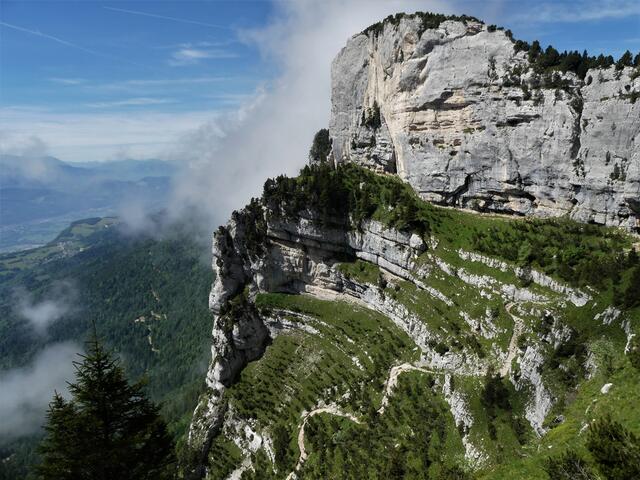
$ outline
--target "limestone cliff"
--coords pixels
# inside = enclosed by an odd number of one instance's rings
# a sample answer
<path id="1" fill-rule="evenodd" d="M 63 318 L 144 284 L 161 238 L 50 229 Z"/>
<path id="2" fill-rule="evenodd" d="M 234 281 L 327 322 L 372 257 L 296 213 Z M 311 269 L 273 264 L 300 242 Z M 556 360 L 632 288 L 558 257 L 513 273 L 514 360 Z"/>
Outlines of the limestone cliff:
<path id="1" fill-rule="evenodd" d="M 208 302 L 213 315 L 212 358 L 206 380 L 207 389 L 195 411 L 189 434 L 189 446 L 199 453 L 197 477 L 234 479 L 267 471 L 292 480 L 305 469 L 305 427 L 312 416 L 324 413 L 372 425 L 391 408 L 399 374 L 410 371 L 431 376 L 425 384 L 448 408 L 446 422 L 467 470 L 497 467 L 508 454 L 517 459 L 521 446 L 542 445 L 548 431 L 566 420 L 561 413 L 583 380 L 605 375 L 598 342 L 621 341 L 620 327 L 625 335 L 623 362 L 636 331 L 636 318 L 611 306 L 610 283 L 628 276 L 636 255 L 625 264 L 620 253 L 631 250 L 631 236 L 573 222 L 520 222 L 435 207 L 431 203 L 539 217 L 567 215 L 578 221 L 638 229 L 640 219 L 640 103 L 634 103 L 640 83 L 632 68 L 589 70 L 583 80 L 570 72 L 540 79 L 507 33 L 469 18 L 442 21 L 437 28 L 426 28 L 421 16 L 401 16 L 355 35 L 334 61 L 330 157 L 336 165 L 313 161 L 298 177 L 267 180 L 263 197 L 253 201 L 213 235 L 214 282 Z M 492 381 L 515 401 L 500 413 L 505 424 L 496 432 L 496 407 L 487 407 L 484 393 Z M 537 264 L 532 264 L 529 241 L 549 226 L 554 237 L 537 248 L 543 251 Z M 348 316 L 361 311 L 375 312 L 372 336 L 365 335 L 367 320 Z M 371 338 L 393 330 L 381 349 L 399 354 L 388 359 Z M 325 356 L 339 363 L 338 372 L 315 369 Z M 300 298 L 322 303 L 318 310 L 300 310 Z M 576 261 L 591 254 L 599 256 L 597 267 Z M 298 346 L 290 351 L 276 341 L 287 337 Z M 519 445 L 506 455 L 503 450 L 505 437 Z M 286 368 L 268 355 L 271 349 L 286 360 Z M 245 400 L 255 394 L 273 407 L 269 413 L 260 401 Z M 569 421 L 585 423 L 588 411 Z M 485 240 L 501 243 L 491 251 Z M 295 355 L 309 347 L 308 357 Z"/>
<path id="2" fill-rule="evenodd" d="M 354 162 L 382 171 L 398 173 L 427 201 L 475 209 L 546 217 L 568 215 L 575 220 L 638 229 L 640 225 L 640 102 L 634 102 L 640 91 L 640 76 L 633 67 L 588 70 L 584 81 L 571 72 L 535 74 L 525 52 L 517 50 L 509 34 L 471 19 L 443 21 L 437 28 L 424 29 L 420 16 L 403 16 L 397 21 L 387 21 L 351 38 L 332 64 L 332 111 L 330 125 L 334 162 Z"/>
<path id="3" fill-rule="evenodd" d="M 229 393 L 249 363 L 261 359 L 279 335 L 294 336 L 296 331 L 318 338 L 326 324 L 293 309 L 260 309 L 255 302 L 260 295 L 275 293 L 300 294 L 332 304 L 343 302 L 379 313 L 414 345 L 414 363 L 390 367 L 387 385 L 393 385 L 398 372 L 414 370 L 441 375 L 433 387 L 449 405 L 451 414 L 459 429 L 466 459 L 476 469 L 488 463 L 492 458 L 481 435 L 482 426 L 468 404 L 477 391 L 452 390 L 452 377 L 476 383 L 491 371 L 498 372 L 523 396 L 522 418 L 537 435 L 546 434 L 546 417 L 556 403 L 558 392 L 547 385 L 543 374 L 550 352 L 571 340 L 568 329 L 559 320 L 541 337 L 539 331 L 540 318 L 564 318 L 568 309 L 578 308 L 588 316 L 597 306 L 590 293 L 562 283 L 535 269 L 525 268 L 463 249 L 452 249 L 447 230 L 476 216 L 465 212 L 456 214 L 421 203 L 434 217 L 399 229 L 379 216 L 413 208 L 406 205 L 379 204 L 374 212 L 359 220 L 352 208 L 358 200 L 322 213 L 325 200 L 297 201 L 297 196 L 313 199 L 315 195 L 306 184 L 284 178 L 273 182 L 275 193 L 288 184 L 292 190 L 279 194 L 277 202 L 267 194 L 234 214 L 228 224 L 215 232 L 213 246 L 213 266 L 216 276 L 209 300 L 214 317 L 212 359 L 207 378 L 208 391 L 195 412 L 190 432 L 190 446 L 201 452 L 204 464 L 214 439 L 226 438 L 240 448 L 244 459 L 236 467 L 242 470 L 252 466 L 251 456 L 262 450 L 273 458 L 273 427 L 238 413 L 239 407 L 229 400 Z M 390 176 L 381 176 L 347 165 L 335 171 L 317 165 L 302 175 L 313 180 L 331 170 L 330 179 L 350 177 L 349 185 L 381 200 L 395 186 L 409 192 L 410 188 Z M 348 392 L 341 397 L 329 390 L 314 398 L 320 408 L 348 398 Z M 377 272 L 372 276 L 353 274 L 354 264 Z M 340 186 L 331 181 L 322 182 L 330 192 L 340 196 Z M 360 359 L 352 360 L 361 369 Z M 285 394 L 283 403 L 292 400 Z"/>

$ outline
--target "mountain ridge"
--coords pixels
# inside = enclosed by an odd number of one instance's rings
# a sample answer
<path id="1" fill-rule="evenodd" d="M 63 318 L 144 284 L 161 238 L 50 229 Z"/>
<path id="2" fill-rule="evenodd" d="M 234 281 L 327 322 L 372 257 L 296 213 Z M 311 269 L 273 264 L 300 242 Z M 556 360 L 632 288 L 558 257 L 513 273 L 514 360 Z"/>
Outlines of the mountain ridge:
<path id="1" fill-rule="evenodd" d="M 543 104 L 562 109 L 559 130 L 544 137 L 559 153 L 557 163 L 577 171 L 563 174 L 558 183 L 589 182 L 574 163 L 589 141 L 574 142 L 575 86 L 583 81 L 574 73 L 549 76 L 558 86 L 543 85 L 527 99 L 528 83 L 500 81 L 492 95 L 513 107 L 503 124 L 476 129 L 455 120 L 474 103 L 447 87 L 448 78 L 464 84 L 458 89 L 486 87 L 464 79 L 467 63 L 488 79 L 489 57 L 480 50 L 476 58 L 468 53 L 460 73 L 441 62 L 423 75 L 432 57 L 455 55 L 457 41 L 493 42 L 524 65 L 528 61 L 523 46 L 501 30 L 466 16 L 452 20 L 442 15 L 395 15 L 351 38 L 333 63 L 332 113 L 329 129 L 316 135 L 308 164 L 295 179 L 282 176 L 265 181 L 264 194 L 233 214 L 214 234 L 212 267 L 216 275 L 208 303 L 213 316 L 212 360 L 206 377 L 207 389 L 194 413 L 189 433 L 193 478 L 299 478 L 545 478 L 547 455 L 562 455 L 567 448 L 590 468 L 597 468 L 581 437 L 596 416 L 611 413 L 635 428 L 639 421 L 623 398 L 639 394 L 633 384 L 638 375 L 632 356 L 640 316 L 636 300 L 640 279 L 636 249 L 634 201 L 638 199 L 638 149 L 632 144 L 640 126 L 637 115 L 621 128 L 629 153 L 624 180 L 599 169 L 606 200 L 585 200 L 575 211 L 562 207 L 562 185 L 530 194 L 532 173 L 521 171 L 520 159 L 512 173 L 494 166 L 486 170 L 503 174 L 503 186 L 470 179 L 458 154 L 471 134 L 506 129 L 513 132 L 543 118 L 533 110 Z M 410 133 L 421 130 L 409 118 L 432 115 L 434 131 L 449 135 L 456 155 Z M 608 84 L 633 75 L 630 67 L 602 69 Z M 636 104 L 626 97 L 615 100 L 620 112 L 635 112 Z M 413 95 L 429 82 L 434 74 L 439 88 Z M 435 205 L 439 204 L 496 213 L 485 215 Z M 460 176 L 447 173 L 457 158 Z M 517 139 L 507 135 L 499 140 L 508 146 Z M 533 96 L 542 95 L 541 105 L 529 105 Z M 438 198 L 429 181 L 439 182 Z M 613 384 L 620 394 L 607 395 Z M 594 408 L 578 409 L 589 400 Z"/>
<path id="2" fill-rule="evenodd" d="M 214 269 L 216 276 L 209 301 L 214 317 L 213 359 L 207 377 L 209 392 L 196 410 L 189 435 L 191 446 L 215 457 L 223 454 L 218 443 L 222 437 L 245 452 L 235 467 L 263 472 L 271 466 L 248 461 L 263 450 L 272 460 L 277 453 L 269 425 L 237 413 L 234 404 L 243 400 L 234 393 L 239 388 L 248 396 L 260 393 L 244 387 L 246 369 L 258 368 L 280 339 L 298 335 L 321 336 L 317 324 L 331 324 L 330 317 L 315 317 L 296 306 L 298 296 L 316 299 L 328 312 L 364 308 L 376 314 L 404 333 L 421 353 L 411 361 L 409 370 L 424 369 L 476 385 L 469 391 L 458 391 L 447 382 L 438 383 L 459 429 L 470 432 L 462 435 L 464 464 L 481 471 L 496 464 L 492 444 L 503 440 L 480 441 L 477 422 L 469 403 L 485 377 L 495 370 L 515 391 L 513 397 L 521 406 L 513 412 L 511 432 L 521 432 L 523 445 L 553 429 L 546 418 L 566 393 L 567 386 L 549 385 L 548 359 L 556 347 L 591 334 L 577 330 L 603 322 L 615 331 L 622 321 L 627 347 L 632 340 L 638 312 L 628 315 L 610 304 L 611 280 L 603 277 L 598 291 L 591 285 L 595 278 L 610 270 L 611 279 L 635 267 L 617 261 L 620 248 L 630 252 L 632 237 L 596 226 L 583 226 L 564 220 L 523 220 L 487 217 L 432 206 L 417 198 L 410 188 L 395 177 L 382 176 L 349 164 L 333 169 L 325 164 L 303 169 L 299 178 L 280 177 L 265 184 L 265 195 L 234 215 L 228 225 L 219 229 L 214 238 Z M 507 242 L 513 243 L 516 257 L 521 256 L 521 245 L 534 240 L 539 231 L 557 236 L 557 245 L 526 260 L 508 261 Z M 598 265 L 587 259 L 580 265 L 568 266 L 573 253 L 567 245 L 583 243 L 596 249 L 591 254 L 610 259 Z M 306 412 L 336 403 L 344 413 L 345 401 L 314 389 L 314 395 L 304 401 L 303 420 Z M 563 361 L 580 362 L 572 378 L 586 375 L 587 350 L 581 350 L 578 361 L 573 351 Z M 482 232 L 497 228 L 499 254 L 487 244 Z M 385 359 L 389 375 L 402 364 L 402 357 Z M 518 231 L 531 240 L 508 239 Z M 579 327 L 568 319 L 576 315 L 584 324 Z M 550 323 L 538 339 L 536 333 L 546 321 Z M 286 435 L 296 438 L 295 421 Z M 391 382 L 379 372 L 381 385 Z M 283 478 L 286 474 L 279 469 L 273 478 Z M 361 418 L 358 409 L 345 411 Z M 307 470 L 295 467 L 302 478 Z M 279 295 L 271 307 L 271 295 Z M 359 356 L 354 365 L 364 364 Z"/>

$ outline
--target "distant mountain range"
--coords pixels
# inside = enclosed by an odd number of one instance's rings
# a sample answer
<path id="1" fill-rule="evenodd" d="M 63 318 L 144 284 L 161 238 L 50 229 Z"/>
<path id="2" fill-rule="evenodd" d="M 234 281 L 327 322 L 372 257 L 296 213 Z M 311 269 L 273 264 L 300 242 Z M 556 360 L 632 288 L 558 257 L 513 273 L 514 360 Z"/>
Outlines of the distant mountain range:
<path id="1" fill-rule="evenodd" d="M 107 162 L 66 163 L 53 157 L 28 157 L 9 155 L 0 155 L 0 251 L 18 250 L 43 244 L 49 241 L 70 221 L 87 216 L 110 215 L 117 213 L 122 206 L 134 204 L 139 208 L 157 210 L 165 206 L 172 178 L 179 167 L 173 163 L 157 160 L 127 160 Z"/>

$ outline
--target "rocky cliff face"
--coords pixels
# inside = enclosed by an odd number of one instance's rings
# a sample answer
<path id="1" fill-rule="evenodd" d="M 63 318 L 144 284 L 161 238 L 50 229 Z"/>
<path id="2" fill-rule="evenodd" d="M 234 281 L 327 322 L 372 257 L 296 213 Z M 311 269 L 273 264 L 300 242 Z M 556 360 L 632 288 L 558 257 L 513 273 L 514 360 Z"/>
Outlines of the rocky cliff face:
<path id="1" fill-rule="evenodd" d="M 334 162 L 353 162 L 382 171 L 396 173 L 409 183 L 423 199 L 442 204 L 523 215 L 552 216 L 568 215 L 575 220 L 640 229 L 640 102 L 634 102 L 640 90 L 640 79 L 631 67 L 589 70 L 584 81 L 570 72 L 554 76 L 534 73 L 525 52 L 516 52 L 512 39 L 503 31 L 492 29 L 474 20 L 441 22 L 438 28 L 424 30 L 419 17 L 405 16 L 398 22 L 388 22 L 351 38 L 332 65 L 332 112 L 330 126 Z"/>
<path id="2" fill-rule="evenodd" d="M 524 413 L 533 430 L 541 435 L 545 433 L 543 422 L 555 401 L 539 372 L 544 358 L 541 352 L 560 338 L 559 334 L 533 343 L 525 351 L 517 348 L 515 342 L 523 333 L 535 331 L 511 310 L 509 305 L 542 305 L 563 309 L 567 303 L 580 308 L 592 300 L 588 294 L 560 283 L 535 270 L 524 270 L 485 256 L 463 250 L 443 254 L 436 238 L 424 239 L 415 233 L 395 229 L 368 218 L 356 225 L 339 218 L 322 219 L 315 210 L 302 210 L 293 219 L 281 216 L 257 201 L 234 215 L 229 223 L 215 233 L 213 247 L 213 266 L 216 276 L 210 298 L 210 308 L 214 315 L 212 360 L 207 377 L 208 392 L 196 410 L 190 432 L 190 445 L 206 456 L 215 435 L 229 435 L 246 455 L 243 468 L 250 468 L 249 455 L 265 448 L 273 457 L 271 432 L 256 427 L 255 422 L 240 418 L 226 401 L 226 390 L 232 386 L 248 363 L 262 357 L 271 342 L 279 335 L 299 330 L 318 335 L 311 319 L 292 311 L 264 313 L 255 307 L 255 297 L 261 293 L 277 292 L 308 295 L 326 301 L 347 301 L 382 314 L 410 338 L 420 353 L 415 369 L 465 378 L 482 378 L 491 367 L 508 377 L 518 390 L 532 392 Z M 449 380 L 438 384 L 455 420 L 466 433 L 462 438 L 468 462 L 479 467 L 488 459 L 481 443 L 467 432 L 473 426 L 463 393 L 451 391 Z M 464 332 L 492 342 L 491 352 L 479 354 L 473 348 L 461 347 L 456 350 L 441 347 L 467 335 L 456 328 L 440 326 L 411 306 L 431 302 L 465 322 Z M 469 311 L 497 300 L 507 304 L 507 313 L 515 322 L 509 346 L 504 345 L 506 329 L 498 325 L 488 306 L 483 318 L 475 318 Z M 340 265 L 352 264 L 357 258 L 372 265 L 381 273 L 378 281 L 363 281 L 344 272 Z M 472 305 L 463 304 L 457 297 L 466 289 L 475 292 Z M 401 285 L 409 285 L 410 301 L 397 299 L 395 295 Z M 442 258 L 451 254 L 460 264 L 455 266 Z M 541 312 L 522 310 L 530 318 L 541 317 Z M 448 294 L 441 288 L 450 282 L 457 285 Z M 490 275 L 471 273 L 479 268 L 487 269 Z M 511 371 L 513 360 L 519 366 L 516 377 Z M 510 284 L 500 277 L 505 274 L 516 282 Z M 534 287 L 519 286 L 519 280 Z"/>
<path id="3" fill-rule="evenodd" d="M 520 446 L 541 439 L 565 418 L 551 415 L 564 409 L 566 392 L 588 375 L 591 380 L 604 372 L 597 358 L 600 346 L 585 341 L 590 334 L 573 330 L 594 323 L 625 331 L 625 356 L 637 328 L 610 304 L 610 294 L 559 282 L 557 270 L 538 270 L 495 251 L 486 256 L 473 240 L 483 228 L 502 239 L 510 221 L 434 207 L 418 200 L 409 187 L 390 175 L 377 175 L 349 164 L 334 169 L 321 162 L 303 170 L 299 178 L 268 180 L 263 197 L 237 212 L 213 237 L 213 268 L 216 275 L 208 303 L 213 314 L 212 359 L 206 380 L 208 389 L 196 409 L 189 433 L 189 445 L 201 454 L 199 478 L 239 478 L 245 472 L 274 471 L 279 478 L 296 479 L 305 462 L 304 425 L 314 413 L 330 413 L 361 423 L 376 421 L 356 398 L 356 391 L 388 375 L 378 415 L 384 415 L 400 373 L 412 371 L 434 376 L 429 388 L 445 401 L 467 466 L 472 469 L 498 465 L 504 454 L 494 420 L 488 419 L 482 392 L 491 378 L 512 386 L 516 400 L 503 414 Z M 352 38 L 333 64 L 332 159 L 338 164 L 352 162 L 381 173 L 395 173 L 425 200 L 442 204 L 523 215 L 552 216 L 568 215 L 578 220 L 638 229 L 640 214 L 640 103 L 631 102 L 640 85 L 631 68 L 589 71 L 584 82 L 570 72 L 552 80 L 562 88 L 550 88 L 528 67 L 528 60 L 503 31 L 490 29 L 475 20 L 443 21 L 438 28 L 425 29 L 418 16 L 382 24 Z M 284 337 L 303 339 L 293 351 L 277 350 L 288 360 L 306 345 L 311 353 L 301 359 L 296 379 L 278 386 L 265 382 L 243 392 L 272 402 L 276 423 L 248 407 L 233 392 L 246 381 L 249 362 L 268 364 L 255 376 L 291 373 L 268 355 Z M 406 358 L 395 357 L 381 368 L 383 356 L 365 336 L 352 340 L 344 324 L 332 324 L 333 313 L 362 309 L 376 314 L 375 335 L 392 328 L 397 336 L 383 345 L 386 352 L 399 337 L 407 338 L 413 352 Z M 313 375 L 313 368 L 327 353 L 329 339 L 341 354 L 340 376 L 351 368 L 359 372 L 345 388 L 334 375 L 328 385 L 314 377 L 301 395 L 292 384 Z M 323 303 L 324 314 L 298 310 L 297 293 Z M 590 243 L 618 252 L 611 233 Z M 559 263 L 562 248 L 555 245 L 542 267 Z M 289 299 L 260 307 L 260 301 L 275 292 Z M 298 459 L 291 457 L 291 435 L 298 435 Z M 362 349 L 360 358 L 339 342 L 343 339 Z M 237 456 L 222 470 L 216 462 L 232 453 Z M 529 228 L 537 228 L 535 222 L 514 222 Z M 632 241 L 618 240 L 628 250 Z M 561 222 L 553 222 L 562 237 Z"/>
<path id="4" fill-rule="evenodd" d="M 426 331 L 420 320 L 373 288 L 359 283 L 345 276 L 337 267 L 341 261 L 351 261 L 360 258 L 379 266 L 390 275 L 414 281 L 415 260 L 427 249 L 425 243 L 418 235 L 390 229 L 375 221 L 366 221 L 357 229 L 352 229 L 348 223 L 335 218 L 328 224 L 320 222 L 317 212 L 308 210 L 293 220 L 272 216 L 265 208 L 255 205 L 235 213 L 228 225 L 219 229 L 214 236 L 213 251 L 213 267 L 216 277 L 210 296 L 209 306 L 214 316 L 212 359 L 206 382 L 212 393 L 197 409 L 190 436 L 193 445 L 205 450 L 210 437 L 220 428 L 224 413 L 223 393 L 247 363 L 261 356 L 267 345 L 281 330 L 293 326 L 283 324 L 282 319 L 260 317 L 253 306 L 253 298 L 260 292 L 310 293 L 331 299 L 334 295 L 345 294 L 388 316 L 404 330 L 409 331 L 424 349 L 428 349 L 428 341 L 438 337 Z M 257 223 L 263 223 L 259 245 L 252 252 L 248 246 L 247 231 L 252 231 Z"/>

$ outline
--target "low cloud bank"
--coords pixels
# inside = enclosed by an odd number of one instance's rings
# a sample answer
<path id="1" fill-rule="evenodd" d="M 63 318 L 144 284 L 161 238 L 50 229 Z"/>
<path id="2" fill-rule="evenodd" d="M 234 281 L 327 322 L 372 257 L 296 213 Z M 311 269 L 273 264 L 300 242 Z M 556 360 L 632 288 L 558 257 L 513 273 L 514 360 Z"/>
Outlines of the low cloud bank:
<path id="1" fill-rule="evenodd" d="M 78 352 L 82 352 L 82 348 L 78 344 L 71 342 L 65 342 L 51 345 L 43 350 L 33 361 L 30 365 L 0 373 L 0 442 L 17 438 L 37 432 L 44 423 L 46 410 L 54 392 L 67 393 L 67 382 L 73 379 L 74 368 L 72 363 Z"/>
<path id="2" fill-rule="evenodd" d="M 74 285 L 69 281 L 53 283 L 45 296 L 37 300 L 33 294 L 25 290 L 19 290 L 15 293 L 14 308 L 18 316 L 26 320 L 38 335 L 45 335 L 49 326 L 58 320 L 74 311 L 77 298 L 77 293 Z"/>

